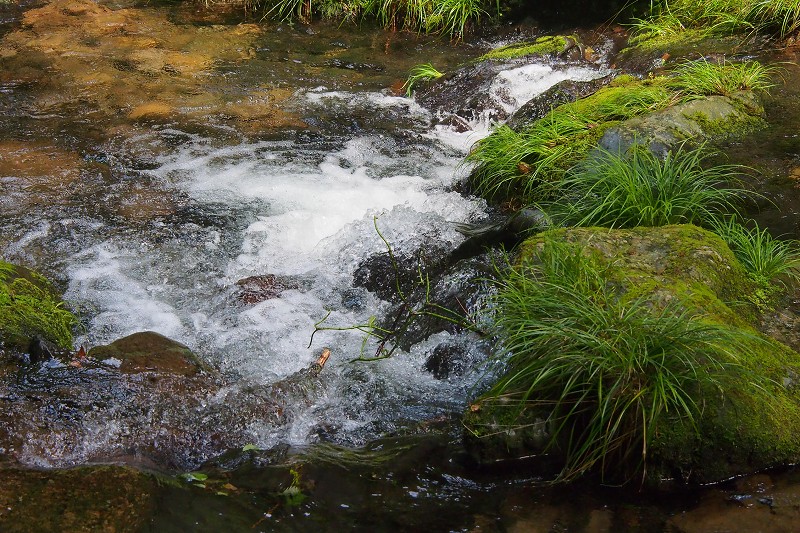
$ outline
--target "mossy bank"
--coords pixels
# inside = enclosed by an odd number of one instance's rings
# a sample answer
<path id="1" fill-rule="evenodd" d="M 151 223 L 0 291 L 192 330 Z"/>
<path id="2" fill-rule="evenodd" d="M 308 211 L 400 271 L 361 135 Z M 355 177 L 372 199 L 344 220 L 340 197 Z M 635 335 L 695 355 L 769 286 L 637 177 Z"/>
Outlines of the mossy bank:
<path id="1" fill-rule="evenodd" d="M 683 383 L 696 415 L 687 417 L 680 409 L 664 409 L 643 437 L 647 456 L 642 458 L 639 473 L 652 481 L 668 477 L 695 483 L 711 482 L 769 467 L 796 462 L 800 455 L 800 392 L 795 381 L 800 374 L 800 355 L 755 330 L 759 308 L 751 301 L 757 286 L 720 237 L 693 225 L 621 230 L 582 228 L 553 230 L 527 240 L 515 268 L 523 270 L 530 261 L 535 262 L 545 242 L 566 243 L 601 266 L 605 286 L 615 298 L 607 303 L 646 301 L 652 315 L 677 309 L 697 325 L 731 332 L 732 345 L 720 347 L 719 360 L 691 360 L 688 380 Z M 479 461 L 546 451 L 556 460 L 569 445 L 563 440 L 553 441 L 554 423 L 546 407 L 554 398 L 537 396 L 535 389 L 522 409 L 501 398 L 484 397 L 465 415 L 467 444 Z M 712 379 L 699 379 L 708 370 L 714 375 Z"/>

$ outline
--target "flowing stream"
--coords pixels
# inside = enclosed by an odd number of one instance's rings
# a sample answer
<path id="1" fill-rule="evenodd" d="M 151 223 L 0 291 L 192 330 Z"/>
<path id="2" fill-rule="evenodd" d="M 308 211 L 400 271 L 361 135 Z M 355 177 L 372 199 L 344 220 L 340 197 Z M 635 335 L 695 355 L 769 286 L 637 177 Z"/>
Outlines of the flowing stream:
<path id="1" fill-rule="evenodd" d="M 490 43 L 456 46 L 433 39 L 361 29 L 357 35 L 331 27 L 227 27 L 178 24 L 187 13 L 155 7 L 137 10 L 115 5 L 116 10 L 89 9 L 74 16 L 118 22 L 128 29 L 161 28 L 152 38 L 181 42 L 183 54 L 175 58 L 173 46 L 151 44 L 147 55 L 101 35 L 84 36 L 75 49 L 55 38 L 46 50 L 24 32 L 37 20 L 6 36 L 6 45 L 5 114 L 0 130 L 8 156 L 2 177 L 4 216 L 0 216 L 2 257 L 48 272 L 66 287 L 65 299 L 78 309 L 83 326 L 75 344 L 91 348 L 139 331 L 155 331 L 189 346 L 224 376 L 220 387 L 199 393 L 197 404 L 156 415 L 150 410 L 138 414 L 112 401 L 102 413 L 86 415 L 78 426 L 25 442 L 17 458 L 28 465 L 64 466 L 119 453 L 133 441 L 156 439 L 166 421 L 193 437 L 178 438 L 177 447 L 190 457 L 172 461 L 187 468 L 227 447 L 250 443 L 266 449 L 282 443 L 301 445 L 322 439 L 356 446 L 408 424 L 460 412 L 480 377 L 487 349 L 474 335 L 440 332 L 378 363 L 352 363 L 362 352 L 363 334 L 347 329 L 382 317 L 391 304 L 353 283 L 353 272 L 371 256 L 388 251 L 407 256 L 427 249 L 445 255 L 463 240 L 453 224 L 481 220 L 485 211 L 484 201 L 456 192 L 466 170 L 461 163 L 471 144 L 488 133 L 492 108 L 508 113 L 561 80 L 597 78 L 609 72 L 599 64 L 563 64 L 547 61 L 502 71 L 491 84 L 486 107 L 463 133 L 442 125 L 433 112 L 391 91 L 412 64 L 436 58 L 450 69 Z M 279 423 L 252 410 L 252 404 L 269 401 L 268 393 L 255 393 L 313 364 L 323 346 L 333 352 L 317 390 L 285 405 Z M 458 344 L 474 371 L 439 380 L 422 368 L 434 348 L 443 343 Z M 282 289 L 276 297 L 243 304 L 236 281 L 253 276 L 276 276 Z M 225 439 L 222 445 L 201 445 L 206 423 Z M 106 75 L 125 78 L 126 83 L 95 86 Z M 220 46 L 219 57 L 190 56 Z M 73 38 L 70 19 L 58 31 Z M 25 45 L 41 55 L 21 58 Z M 59 73 L 39 80 L 35 69 Z M 328 330 L 312 333 L 323 317 Z"/>
<path id="2" fill-rule="evenodd" d="M 391 358 L 368 363 L 351 361 L 376 351 L 354 327 L 383 319 L 397 302 L 368 290 L 353 278 L 388 246 L 397 256 L 446 255 L 464 241 L 455 224 L 481 221 L 487 214 L 485 202 L 460 192 L 469 146 L 488 133 L 493 116 L 507 116 L 531 97 L 564 79 L 590 80 L 608 73 L 605 63 L 545 61 L 502 70 L 491 82 L 482 108 L 465 126 L 398 94 L 411 66 L 429 61 L 447 74 L 503 40 L 452 44 L 439 39 L 363 28 L 255 23 L 217 6 L 211 11 L 195 3 L 57 1 L 0 5 L 0 258 L 39 269 L 56 282 L 81 318 L 75 345 L 91 348 L 139 331 L 152 330 L 189 346 L 213 371 L 195 378 L 118 374 L 112 360 L 78 369 L 51 360 L 20 373 L 0 393 L 0 459 L 34 468 L 117 462 L 182 473 L 214 460 L 228 476 L 224 452 L 250 445 L 264 451 L 254 472 L 245 468 L 225 478 L 245 490 L 226 499 L 209 490 L 162 487 L 150 526 L 159 531 L 343 530 L 355 527 L 383 530 L 592 531 L 756 531 L 794 531 L 797 517 L 797 472 L 760 474 L 704 491 L 645 495 L 593 486 L 544 489 L 521 468 L 468 471 L 455 461 L 448 441 L 404 440 L 403 430 L 458 417 L 480 385 L 489 347 L 472 333 L 441 331 L 395 352 Z M 758 220 L 796 234 L 797 133 L 789 120 L 746 142 L 733 141 L 726 150 L 736 162 L 763 164 L 761 183 L 779 209 L 765 208 Z M 369 447 L 353 463 L 328 467 L 324 456 L 307 464 L 302 476 L 316 484 L 313 500 L 278 517 L 271 514 L 275 494 L 286 486 L 271 486 L 269 451 L 318 443 Z M 462 371 L 436 377 L 424 364 L 438 346 L 454 346 L 465 364 Z M 798 116 L 797 83 L 787 82 L 766 109 L 771 116 Z M 331 349 L 331 358 L 313 385 L 283 385 L 315 362 L 323 347 Z M 255 276 L 265 295 L 249 300 L 240 281 Z M 378 272 L 378 286 L 393 287 L 393 275 Z M 787 80 L 800 80 L 796 66 L 787 69 Z M 398 441 L 374 440 L 399 433 Z M 327 329 L 311 334 L 322 319 Z"/>

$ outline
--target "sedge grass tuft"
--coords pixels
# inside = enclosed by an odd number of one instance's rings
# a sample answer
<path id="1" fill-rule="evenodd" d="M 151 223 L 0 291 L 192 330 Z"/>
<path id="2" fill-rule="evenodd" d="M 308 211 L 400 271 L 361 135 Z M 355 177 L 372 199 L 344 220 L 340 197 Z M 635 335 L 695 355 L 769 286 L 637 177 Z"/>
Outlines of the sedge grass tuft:
<path id="1" fill-rule="evenodd" d="M 434 80 L 442 77 L 444 73 L 438 71 L 432 64 L 428 63 L 415 66 L 410 70 L 408 78 L 402 88 L 404 89 L 406 96 L 410 98 L 413 94 L 414 89 L 419 83 Z"/>
<path id="2" fill-rule="evenodd" d="M 750 335 L 699 320 L 674 301 L 659 310 L 644 298 L 624 299 L 614 290 L 604 268 L 577 245 L 546 240 L 531 260 L 501 273 L 496 298 L 496 323 L 502 348 L 497 358 L 505 373 L 488 394 L 488 399 L 516 402 L 519 408 L 540 407 L 549 410 L 550 451 L 563 454 L 565 460 L 560 479 L 569 480 L 592 470 L 613 481 L 626 480 L 645 472 L 650 444 L 662 426 L 680 421 L 696 428 L 702 408 L 695 399 L 700 391 L 720 390 L 723 373 L 739 366 L 738 356 L 749 353 Z"/>
<path id="3" fill-rule="evenodd" d="M 729 217 L 714 224 L 714 230 L 726 242 L 753 279 L 765 287 L 777 283 L 784 286 L 789 285 L 796 285 L 800 280 L 800 243 L 794 240 L 782 240 L 774 238 L 765 228 L 761 228 L 754 221 L 751 228 L 741 225 L 734 217 Z"/>
<path id="4" fill-rule="evenodd" d="M 558 223 L 579 226 L 598 226 L 616 228 L 678 224 L 710 225 L 720 218 L 737 211 L 737 204 L 750 193 L 744 189 L 733 186 L 744 167 L 729 165 L 707 167 L 703 164 L 710 154 L 703 148 L 687 149 L 682 147 L 669 152 L 663 160 L 643 145 L 634 145 L 624 154 L 599 151 L 597 156 L 588 158 L 565 176 L 561 183 L 561 199 L 541 207 Z"/>

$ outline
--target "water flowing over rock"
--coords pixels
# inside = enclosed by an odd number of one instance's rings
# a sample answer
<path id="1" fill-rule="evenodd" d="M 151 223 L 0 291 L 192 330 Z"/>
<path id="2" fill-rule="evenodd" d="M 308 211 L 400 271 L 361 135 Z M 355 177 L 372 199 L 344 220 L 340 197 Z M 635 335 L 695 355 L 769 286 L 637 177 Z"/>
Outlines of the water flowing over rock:
<path id="1" fill-rule="evenodd" d="M 562 104 L 573 102 L 590 95 L 609 83 L 613 79 L 614 75 L 608 75 L 597 79 L 588 81 L 564 80 L 531 99 L 516 111 L 506 122 L 508 126 L 517 131 L 542 118 L 554 108 Z"/>
<path id="2" fill-rule="evenodd" d="M 558 104 L 560 99 L 578 97 L 582 91 L 590 92 L 593 85 L 583 88 L 583 84 L 597 78 L 603 78 L 608 72 L 602 60 L 590 61 L 582 57 L 572 60 L 547 55 L 544 59 L 540 53 L 515 58 L 499 60 L 487 59 L 476 61 L 438 79 L 415 93 L 415 100 L 438 115 L 438 120 L 458 130 L 469 130 L 479 124 L 483 127 L 509 119 L 517 110 L 532 98 L 538 98 L 539 104 L 530 104 L 538 107 Z M 565 85 L 560 91 L 549 88 L 570 79 L 575 85 L 569 88 Z M 546 95 L 539 96 L 544 90 Z"/>

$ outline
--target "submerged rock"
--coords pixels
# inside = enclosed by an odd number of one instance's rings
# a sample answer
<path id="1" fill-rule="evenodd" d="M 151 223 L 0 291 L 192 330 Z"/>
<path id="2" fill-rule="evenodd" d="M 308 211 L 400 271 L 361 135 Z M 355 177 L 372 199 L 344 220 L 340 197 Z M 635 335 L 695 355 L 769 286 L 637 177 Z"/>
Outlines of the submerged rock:
<path id="1" fill-rule="evenodd" d="M 271 274 L 264 275 L 255 275 L 244 278 L 236 282 L 238 289 L 238 296 L 239 300 L 246 304 L 255 304 L 270 299 L 277 298 L 282 292 L 292 289 L 297 289 L 301 286 L 297 280 L 286 277 L 281 277 Z"/>
<path id="2" fill-rule="evenodd" d="M 107 531 L 117 533 L 141 531 L 146 529 L 158 504 L 158 497 L 165 478 L 123 466 L 96 466 L 65 470 L 47 471 L 0 468 L 0 528 L 5 533 L 25 533 L 34 531 L 44 533 L 67 533 Z"/>
<path id="3" fill-rule="evenodd" d="M 98 361 L 114 361 L 113 366 L 118 366 L 119 370 L 124 373 L 153 372 L 175 374 L 187 376 L 196 374 L 203 369 L 203 364 L 197 356 L 186 346 L 154 332 L 147 331 L 136 333 L 115 341 L 108 345 L 94 347 L 88 352 L 87 356 Z"/>

